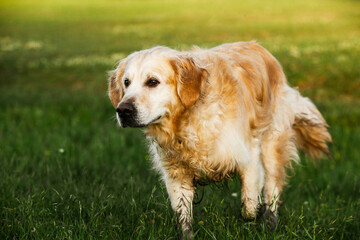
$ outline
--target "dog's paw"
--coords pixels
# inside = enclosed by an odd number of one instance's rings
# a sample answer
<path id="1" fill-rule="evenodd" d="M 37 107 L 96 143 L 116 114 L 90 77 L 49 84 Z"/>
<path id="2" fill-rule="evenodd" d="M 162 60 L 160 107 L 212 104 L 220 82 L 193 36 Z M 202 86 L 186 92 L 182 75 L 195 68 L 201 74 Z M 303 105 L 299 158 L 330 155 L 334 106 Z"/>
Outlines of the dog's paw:
<path id="1" fill-rule="evenodd" d="M 252 206 L 248 206 L 243 203 L 242 204 L 241 213 L 242 217 L 245 222 L 251 222 L 255 220 L 257 215 L 256 216 L 257 211 L 258 211 L 256 207 Z"/>
<path id="2" fill-rule="evenodd" d="M 270 230 L 274 230 L 277 226 L 278 222 L 277 215 L 270 210 L 269 208 L 264 205 L 260 207 L 258 213 L 258 217 L 260 221 L 261 224 L 265 224 Z"/>
<path id="3" fill-rule="evenodd" d="M 183 234 L 182 239 L 184 240 L 193 239 L 193 231 L 190 229 L 183 231 Z"/>
<path id="4" fill-rule="evenodd" d="M 191 225 L 192 224 L 184 225 L 182 228 L 179 223 L 177 223 L 178 235 L 178 239 L 185 240 L 189 239 L 193 239 L 193 233 Z"/>

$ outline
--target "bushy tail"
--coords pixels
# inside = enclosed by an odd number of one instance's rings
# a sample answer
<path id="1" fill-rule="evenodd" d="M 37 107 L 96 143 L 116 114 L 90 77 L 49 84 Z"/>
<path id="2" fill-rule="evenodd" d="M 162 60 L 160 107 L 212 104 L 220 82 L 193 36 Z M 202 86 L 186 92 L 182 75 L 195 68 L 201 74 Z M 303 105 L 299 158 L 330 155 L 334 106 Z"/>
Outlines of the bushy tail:
<path id="1" fill-rule="evenodd" d="M 307 98 L 300 97 L 298 107 L 295 113 L 295 120 L 293 126 L 293 128 L 296 134 L 297 146 L 300 150 L 304 150 L 313 158 L 320 158 L 323 153 L 329 155 L 329 151 L 327 143 L 333 142 L 331 136 L 327 130 L 328 126 L 321 114 L 312 102 Z"/>

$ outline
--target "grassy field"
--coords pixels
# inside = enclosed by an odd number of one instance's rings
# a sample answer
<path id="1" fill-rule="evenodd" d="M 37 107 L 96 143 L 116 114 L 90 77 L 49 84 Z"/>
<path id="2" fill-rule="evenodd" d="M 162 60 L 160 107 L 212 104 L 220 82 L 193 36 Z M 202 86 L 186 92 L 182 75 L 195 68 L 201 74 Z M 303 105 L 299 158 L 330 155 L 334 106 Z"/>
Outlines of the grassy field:
<path id="1" fill-rule="evenodd" d="M 298 86 L 303 95 L 308 96 L 316 102 L 329 124 L 334 143 L 331 147 L 332 157 L 314 163 L 302 154 L 301 163 L 288 173 L 291 177 L 282 197 L 284 203 L 279 213 L 281 221 L 273 232 L 253 222 L 243 222 L 240 213 L 240 196 L 233 198 L 232 193 L 240 193 L 240 182 L 237 178 L 230 182 L 228 188 L 206 187 L 204 200 L 194 209 L 194 230 L 198 239 L 360 239 L 360 14 L 360 2 L 347 0 L 296 0 L 262 1 L 258 0 L 202 1 L 182 0 L 88 1 L 2 0 L 0 4 L 0 239 L 176 239 L 176 224 L 164 187 L 151 167 L 142 133 L 138 130 L 117 128 L 114 118 L 114 110 L 107 96 L 107 71 L 113 69 L 117 61 L 133 51 L 157 45 L 165 45 L 180 49 L 190 48 L 194 44 L 207 48 L 225 42 L 256 40 L 272 52 L 282 64 L 291 86 Z"/>

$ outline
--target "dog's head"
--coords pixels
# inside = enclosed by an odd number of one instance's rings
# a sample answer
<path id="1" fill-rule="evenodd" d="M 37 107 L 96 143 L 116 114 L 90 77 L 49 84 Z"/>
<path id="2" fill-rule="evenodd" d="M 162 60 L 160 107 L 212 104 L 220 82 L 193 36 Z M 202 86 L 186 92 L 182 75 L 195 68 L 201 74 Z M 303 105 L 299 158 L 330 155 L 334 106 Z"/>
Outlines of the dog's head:
<path id="1" fill-rule="evenodd" d="M 207 77 L 207 71 L 203 68 L 197 65 L 192 58 L 174 50 L 164 47 L 157 47 L 133 53 L 121 61 L 115 70 L 110 73 L 109 84 L 109 96 L 113 105 L 116 109 L 116 116 L 121 127 L 145 127 L 154 124 L 160 123 L 164 117 L 171 117 L 172 114 L 171 109 L 177 106 L 181 106 L 184 108 L 190 108 L 196 103 L 200 96 L 201 90 Z"/>

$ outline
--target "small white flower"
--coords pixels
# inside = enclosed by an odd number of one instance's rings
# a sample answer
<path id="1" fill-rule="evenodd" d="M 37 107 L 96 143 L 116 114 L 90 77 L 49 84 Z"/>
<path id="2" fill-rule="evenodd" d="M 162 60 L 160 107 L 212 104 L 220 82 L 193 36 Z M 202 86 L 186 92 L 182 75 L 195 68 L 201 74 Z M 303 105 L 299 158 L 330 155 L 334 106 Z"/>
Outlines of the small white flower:
<path id="1" fill-rule="evenodd" d="M 235 192 L 231 194 L 231 196 L 237 198 L 238 196 L 239 195 Z"/>
<path id="2" fill-rule="evenodd" d="M 62 148 L 60 148 L 59 151 L 59 153 L 64 153 L 64 149 Z"/>

